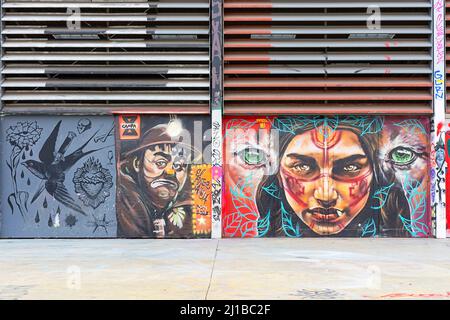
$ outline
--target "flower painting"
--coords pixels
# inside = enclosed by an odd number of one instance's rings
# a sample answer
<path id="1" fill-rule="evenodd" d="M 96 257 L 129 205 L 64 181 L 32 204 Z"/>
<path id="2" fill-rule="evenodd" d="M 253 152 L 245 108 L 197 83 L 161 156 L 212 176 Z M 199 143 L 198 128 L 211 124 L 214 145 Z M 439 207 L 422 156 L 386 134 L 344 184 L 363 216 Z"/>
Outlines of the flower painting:
<path id="1" fill-rule="evenodd" d="M 29 152 L 31 157 L 33 154 L 32 148 L 40 138 L 43 128 L 39 127 L 36 121 L 25 121 L 23 122 L 19 121 L 14 125 L 9 127 L 6 131 L 6 140 L 12 147 L 9 160 L 6 163 L 9 169 L 13 185 L 13 192 L 8 196 L 7 201 L 13 215 L 16 207 L 24 218 L 27 211 L 27 202 L 30 194 L 26 191 L 19 190 L 17 183 L 17 172 L 21 158 L 23 161 L 26 157 L 25 153 Z"/>

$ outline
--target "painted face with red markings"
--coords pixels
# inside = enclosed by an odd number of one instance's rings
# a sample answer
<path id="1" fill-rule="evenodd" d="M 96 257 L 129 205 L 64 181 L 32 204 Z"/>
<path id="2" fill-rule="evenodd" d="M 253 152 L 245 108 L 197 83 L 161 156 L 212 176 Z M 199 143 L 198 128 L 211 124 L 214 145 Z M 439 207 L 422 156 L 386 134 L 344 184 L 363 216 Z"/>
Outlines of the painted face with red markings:
<path id="1" fill-rule="evenodd" d="M 297 135 L 288 145 L 281 159 L 280 174 L 287 201 L 298 216 L 311 230 L 320 235 L 328 235 L 337 234 L 347 227 L 352 220 L 360 213 L 368 201 L 373 175 L 372 167 L 357 135 L 350 130 L 340 129 L 334 131 L 321 127 Z"/>

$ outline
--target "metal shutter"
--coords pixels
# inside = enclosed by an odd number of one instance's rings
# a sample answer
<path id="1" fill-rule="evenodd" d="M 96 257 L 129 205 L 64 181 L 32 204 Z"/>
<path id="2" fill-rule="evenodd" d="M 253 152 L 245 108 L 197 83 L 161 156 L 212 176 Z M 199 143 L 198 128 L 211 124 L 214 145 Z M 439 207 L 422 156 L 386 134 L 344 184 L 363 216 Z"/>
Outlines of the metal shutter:
<path id="1" fill-rule="evenodd" d="M 67 1 L 62 0 L 3 0 L 3 7 L 3 96 L 4 112 L 109 112 L 178 113 L 209 113 L 209 0 L 88 0 Z M 80 28 L 75 24 L 79 20 Z"/>
<path id="2" fill-rule="evenodd" d="M 432 36 L 431 0 L 364 1 L 352 0 L 348 1 L 236 0 L 224 0 L 224 114 L 284 114 L 295 113 L 316 114 L 357 113 L 398 114 L 432 114 Z M 381 29 L 367 29 L 368 7 L 374 5 L 381 9 Z"/>

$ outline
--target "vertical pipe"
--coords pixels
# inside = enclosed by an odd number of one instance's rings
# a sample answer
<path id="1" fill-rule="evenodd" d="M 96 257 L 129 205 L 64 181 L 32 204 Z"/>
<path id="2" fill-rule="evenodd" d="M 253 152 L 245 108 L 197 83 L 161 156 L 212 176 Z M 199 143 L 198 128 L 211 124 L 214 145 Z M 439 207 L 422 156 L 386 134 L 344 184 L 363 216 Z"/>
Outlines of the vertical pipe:
<path id="1" fill-rule="evenodd" d="M 222 186 L 222 151 L 222 115 L 223 93 L 223 0 L 211 0 L 211 63 L 210 67 L 211 77 L 211 86 L 210 93 L 211 97 L 210 104 L 211 111 L 212 141 L 211 145 L 212 153 L 211 161 L 212 163 L 212 181 L 211 185 L 212 189 L 211 205 L 212 211 L 212 227 L 211 238 L 221 238 Z"/>
<path id="2" fill-rule="evenodd" d="M 3 62 L 3 46 L 4 40 L 3 29 L 4 25 L 3 14 L 3 6 L 4 0 L 1 0 L 0 5 L 0 56 L 0 117 L 3 110 L 3 99 L 2 101 L 3 95 L 3 80 L 4 82 L 3 75 L 3 67 L 4 69 Z"/>
<path id="3" fill-rule="evenodd" d="M 432 12 L 433 16 L 433 114 L 431 130 L 431 197 L 432 216 L 434 220 L 435 234 L 436 238 L 446 238 L 446 215 L 445 192 L 445 174 L 446 170 L 445 155 L 445 106 L 446 102 L 445 83 L 445 0 L 433 0 L 433 8 Z"/>
<path id="4" fill-rule="evenodd" d="M 3 42 L 4 44 L 3 27 L 4 23 L 3 16 L 3 6 L 4 0 L 0 0 L 0 159 L 3 159 L 3 142 L 4 138 L 3 133 L 3 99 L 2 101 L 3 95 L 3 67 L 4 69 L 3 62 Z M 3 210 L 2 212 L 3 205 L 2 200 L 3 196 L 2 191 L 6 188 L 0 187 L 0 239 L 2 235 L 3 215 Z M 0 184 L 4 181 L 2 174 L 2 168 L 0 168 Z"/>

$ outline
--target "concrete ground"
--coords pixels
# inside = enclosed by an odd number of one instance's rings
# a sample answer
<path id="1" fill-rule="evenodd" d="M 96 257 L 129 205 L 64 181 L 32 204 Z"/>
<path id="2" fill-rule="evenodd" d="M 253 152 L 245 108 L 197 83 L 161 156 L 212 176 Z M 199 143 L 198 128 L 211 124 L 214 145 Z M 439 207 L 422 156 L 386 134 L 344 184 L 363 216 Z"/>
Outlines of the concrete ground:
<path id="1" fill-rule="evenodd" d="M 0 299 L 414 299 L 450 299 L 450 240 L 422 239 L 256 239 L 202 240 L 0 240 Z"/>

